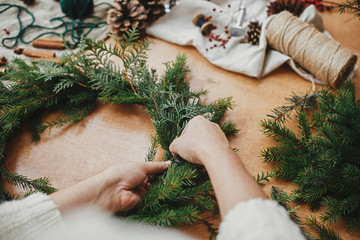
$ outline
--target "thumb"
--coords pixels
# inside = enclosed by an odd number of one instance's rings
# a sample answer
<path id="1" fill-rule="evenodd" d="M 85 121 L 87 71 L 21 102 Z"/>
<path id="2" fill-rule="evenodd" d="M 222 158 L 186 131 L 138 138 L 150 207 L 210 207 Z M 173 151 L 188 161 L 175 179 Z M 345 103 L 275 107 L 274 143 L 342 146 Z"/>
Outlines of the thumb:
<path id="1" fill-rule="evenodd" d="M 168 168 L 171 164 L 171 161 L 168 161 L 164 162 L 145 162 L 142 168 L 145 174 L 148 175 L 154 175 L 159 174 L 163 172 L 168 169 Z"/>
<path id="2" fill-rule="evenodd" d="M 172 143 L 170 144 L 169 149 L 172 154 L 176 156 L 179 155 L 179 148 L 180 142 L 179 144 L 180 139 L 179 138 L 175 138 L 177 139 L 174 139 Z"/>

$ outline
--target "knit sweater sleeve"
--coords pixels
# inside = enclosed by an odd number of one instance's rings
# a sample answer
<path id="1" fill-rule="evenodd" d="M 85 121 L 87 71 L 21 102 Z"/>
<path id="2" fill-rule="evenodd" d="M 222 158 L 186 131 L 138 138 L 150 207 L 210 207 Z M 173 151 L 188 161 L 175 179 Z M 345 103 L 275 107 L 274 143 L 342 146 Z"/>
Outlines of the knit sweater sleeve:
<path id="1" fill-rule="evenodd" d="M 286 210 L 276 202 L 271 200 L 257 199 L 252 199 L 250 200 L 238 203 L 233 209 L 228 212 L 220 226 L 218 240 L 231 240 L 240 239 L 255 240 L 264 238 L 271 240 L 286 240 L 290 239 L 295 240 L 305 239 L 299 228 L 290 218 Z"/>
<path id="2" fill-rule="evenodd" d="M 42 193 L 35 193 L 23 199 L 6 202 L 0 205 L 0 239 L 15 240 L 28 239 L 50 227 L 56 228 L 64 226 L 64 224 L 60 213 L 55 203 L 50 198 L 50 197 Z"/>

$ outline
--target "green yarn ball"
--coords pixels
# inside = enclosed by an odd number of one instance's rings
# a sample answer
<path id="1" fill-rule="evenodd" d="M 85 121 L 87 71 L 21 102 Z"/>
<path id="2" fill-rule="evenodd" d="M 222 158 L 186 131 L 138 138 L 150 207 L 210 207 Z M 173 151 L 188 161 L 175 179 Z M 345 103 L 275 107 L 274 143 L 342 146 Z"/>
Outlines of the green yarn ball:
<path id="1" fill-rule="evenodd" d="M 71 18 L 74 19 L 82 19 L 89 15 L 93 12 L 94 8 L 94 5 L 93 0 L 60 0 L 60 5 L 63 12 L 66 16 Z"/>

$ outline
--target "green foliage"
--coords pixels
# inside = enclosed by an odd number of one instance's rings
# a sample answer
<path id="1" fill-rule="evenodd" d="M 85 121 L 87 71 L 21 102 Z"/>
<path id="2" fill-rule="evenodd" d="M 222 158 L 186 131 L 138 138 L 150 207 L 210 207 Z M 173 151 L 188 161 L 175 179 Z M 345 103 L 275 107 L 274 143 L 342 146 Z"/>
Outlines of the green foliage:
<path id="1" fill-rule="evenodd" d="M 258 173 L 255 179 L 257 183 L 261 186 L 265 186 L 266 185 L 262 182 L 265 181 L 269 182 L 271 177 L 273 177 L 273 172 L 265 172 L 267 173 L 262 172 L 260 176 Z"/>
<path id="2" fill-rule="evenodd" d="M 286 99 L 289 103 L 289 104 L 278 107 L 272 110 L 272 114 L 267 115 L 267 116 L 272 118 L 275 122 L 281 123 L 285 123 L 287 120 L 291 119 L 291 114 L 295 111 L 307 111 L 316 108 L 317 104 L 317 99 L 318 95 L 317 93 L 309 95 L 310 94 L 306 94 L 303 96 L 299 96 L 294 93 L 292 97 Z"/>
<path id="3" fill-rule="evenodd" d="M 360 0 L 347 0 L 347 1 L 340 4 L 340 8 L 339 9 L 340 13 L 344 13 L 347 10 L 351 12 L 356 13 L 354 14 L 360 18 Z"/>
<path id="4" fill-rule="evenodd" d="M 145 40 L 137 42 L 138 34 L 136 30 L 132 28 L 124 37 L 125 41 L 119 42 L 116 46 L 111 46 L 102 41 L 95 41 L 86 38 L 82 39 L 78 52 L 63 56 L 60 60 L 60 64 L 44 61 L 34 62 L 29 65 L 21 60 L 15 60 L 0 78 L 0 161 L 4 158 L 3 154 L 5 146 L 13 135 L 14 131 L 20 128 L 24 123 L 28 123 L 33 141 L 39 141 L 41 133 L 48 129 L 59 127 L 78 122 L 85 118 L 92 110 L 97 101 L 114 104 L 124 103 L 133 104 L 141 104 L 150 115 L 156 129 L 156 133 L 153 137 L 145 161 L 153 161 L 159 145 L 165 152 L 163 161 L 170 159 L 173 163 L 166 173 L 155 178 L 147 194 L 127 219 L 167 226 L 181 224 L 190 224 L 202 218 L 201 214 L 207 211 L 218 212 L 209 178 L 204 168 L 191 164 L 178 157 L 174 157 L 169 150 L 170 143 L 179 136 L 190 119 L 200 114 L 221 125 L 226 134 L 231 134 L 238 131 L 230 120 L 221 124 L 221 120 L 226 111 L 233 106 L 231 98 L 221 99 L 213 103 L 204 104 L 200 97 L 207 92 L 191 90 L 188 81 L 189 70 L 186 65 L 186 57 L 180 54 L 175 61 L 166 63 L 166 71 L 159 77 L 155 69 L 149 69 L 147 65 L 147 50 L 149 42 Z M 31 180 L 17 174 L 10 173 L 0 167 L 1 179 L 20 187 L 32 191 L 52 192 L 54 189 L 49 186 L 47 178 Z M 41 118 L 43 112 L 63 112 L 62 116 L 50 122 L 43 122 Z M 1 201 L 7 200 L 10 196 L 0 183 Z M 122 63 L 117 64 L 112 60 L 115 58 Z"/>
<path id="5" fill-rule="evenodd" d="M 299 207 L 300 206 L 293 207 L 292 208 L 290 204 L 294 201 L 295 197 L 296 199 L 296 195 L 295 193 L 289 194 L 281 189 L 281 188 L 273 186 L 271 189 L 271 195 L 272 199 L 276 201 L 282 206 L 289 211 L 287 212 L 289 213 L 292 220 L 297 223 L 300 223 L 300 219 L 298 215 L 297 216 L 296 211 Z"/>
<path id="6" fill-rule="evenodd" d="M 341 240 L 341 237 L 331 229 L 322 223 L 321 223 L 313 216 L 311 215 L 305 219 L 305 225 L 310 227 L 314 232 L 318 234 L 319 237 L 315 239 L 324 240 L 330 240 L 328 239 L 335 240 Z"/>
<path id="7" fill-rule="evenodd" d="M 264 161 L 273 164 L 274 178 L 291 181 L 298 187 L 295 192 L 296 196 L 292 201 L 308 203 L 312 209 L 324 208 L 324 213 L 320 216 L 321 224 L 329 224 L 341 220 L 345 220 L 348 231 L 360 231 L 360 161 L 360 100 L 356 100 L 354 83 L 347 82 L 344 86 L 335 92 L 329 89 L 324 89 L 316 93 L 318 109 L 309 111 L 313 108 L 297 108 L 295 116 L 298 127 L 297 131 L 293 131 L 286 126 L 286 121 L 279 121 L 279 116 L 274 116 L 270 119 L 261 122 L 264 133 L 280 144 L 264 149 L 261 154 Z M 324 239 L 337 239 L 336 235 L 329 231 Z M 312 218 L 312 226 L 317 229 L 324 229 Z M 303 100 L 295 101 L 294 105 L 301 101 L 305 102 L 308 97 L 306 95 Z"/>

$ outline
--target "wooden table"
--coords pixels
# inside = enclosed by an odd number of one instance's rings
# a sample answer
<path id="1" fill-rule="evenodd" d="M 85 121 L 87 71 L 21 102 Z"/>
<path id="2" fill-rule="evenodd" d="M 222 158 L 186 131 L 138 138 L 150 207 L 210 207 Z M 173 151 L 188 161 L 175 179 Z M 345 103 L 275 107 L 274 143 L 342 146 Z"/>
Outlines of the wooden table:
<path id="1" fill-rule="evenodd" d="M 52 184 L 58 189 L 62 189 L 99 172 L 110 166 L 127 161 L 142 161 L 150 145 L 150 136 L 155 132 L 149 116 L 140 106 L 122 104 L 118 105 L 105 105 L 99 104 L 85 121 L 75 125 L 43 133 L 40 143 L 31 143 L 29 135 L 23 129 L 6 148 L 6 168 L 10 171 L 17 172 L 33 178 L 48 176 L 52 179 Z M 253 175 L 270 169 L 269 165 L 264 164 L 259 156 L 261 149 L 274 143 L 260 132 L 259 122 L 274 108 L 285 103 L 285 97 L 290 96 L 292 91 L 299 93 L 304 93 L 311 90 L 311 83 L 303 79 L 292 71 L 287 65 L 281 67 L 263 79 L 257 79 L 224 70 L 211 64 L 192 47 L 179 46 L 157 39 L 149 38 L 153 43 L 149 52 L 149 66 L 157 68 L 161 73 L 165 68 L 162 63 L 174 59 L 179 52 L 187 54 L 188 64 L 192 72 L 190 81 L 192 89 L 207 89 L 209 93 L 206 97 L 206 101 L 212 101 L 219 98 L 232 96 L 236 104 L 233 110 L 229 111 L 225 117 L 234 121 L 242 131 L 230 138 L 231 145 L 239 149 L 238 153 L 249 171 Z M 340 15 L 337 11 L 323 13 L 325 28 L 330 34 L 344 46 L 352 50 L 360 57 L 360 20 L 351 13 Z M 199 239 L 208 239 L 208 233 L 205 224 L 199 223 L 192 226 L 184 226 L 179 228 Z M 289 190 L 293 187 L 283 182 L 272 182 L 263 188 L 268 196 L 271 185 L 282 186 Z M 341 231 L 343 239 L 356 239 L 357 237 L 342 230 L 342 225 L 338 224 L 335 229 Z M 360 74 L 358 70 L 355 77 L 357 97 L 360 91 Z M 309 211 L 304 205 L 298 211 L 301 216 L 307 215 Z M 13 192 L 21 193 L 21 191 L 11 186 L 6 187 Z M 219 223 L 219 217 L 214 216 L 214 222 Z M 44 116 L 46 120 L 55 116 Z M 323 86 L 317 85 L 318 91 Z"/>

